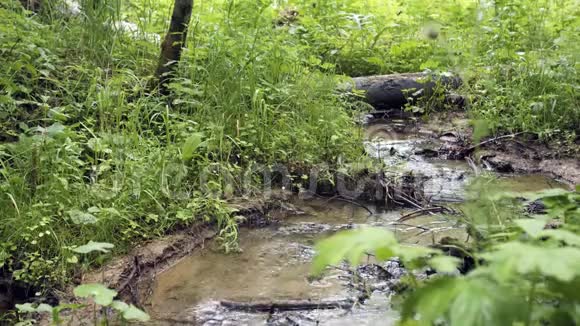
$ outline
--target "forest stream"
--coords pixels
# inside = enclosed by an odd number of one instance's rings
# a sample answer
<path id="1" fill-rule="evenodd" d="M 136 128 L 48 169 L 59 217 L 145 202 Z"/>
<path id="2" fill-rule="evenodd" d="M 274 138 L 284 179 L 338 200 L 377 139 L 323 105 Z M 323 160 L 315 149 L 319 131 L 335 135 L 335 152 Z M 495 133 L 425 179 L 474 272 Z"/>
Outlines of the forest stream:
<path id="1" fill-rule="evenodd" d="M 369 256 L 366 265 L 355 268 L 344 265 L 329 269 L 321 279 L 314 279 L 309 276 L 316 241 L 339 230 L 368 226 L 378 226 L 390 228 L 402 243 L 428 245 L 435 244 L 445 237 L 467 241 L 467 232 L 451 217 L 436 214 L 426 215 L 403 221 L 397 221 L 413 208 L 386 209 L 334 199 L 313 198 L 304 199 L 297 196 L 290 202 L 297 210 L 277 223 L 261 228 L 242 229 L 240 233 L 240 253 L 227 255 L 210 247 L 193 253 L 156 277 L 147 307 L 151 317 L 160 324 L 233 325 L 392 325 L 398 320 L 397 305 L 391 301 L 401 277 L 409 272 L 395 259 L 377 265 Z M 445 203 L 449 208 L 464 199 L 466 186 L 475 173 L 467 162 L 447 160 L 427 155 L 442 142 L 416 134 L 394 131 L 388 124 L 367 127 L 368 142 L 364 145 L 368 154 L 382 159 L 392 171 L 410 171 L 421 176 L 423 193 L 433 202 Z M 543 175 L 498 175 L 505 190 L 530 191 L 566 186 Z"/>

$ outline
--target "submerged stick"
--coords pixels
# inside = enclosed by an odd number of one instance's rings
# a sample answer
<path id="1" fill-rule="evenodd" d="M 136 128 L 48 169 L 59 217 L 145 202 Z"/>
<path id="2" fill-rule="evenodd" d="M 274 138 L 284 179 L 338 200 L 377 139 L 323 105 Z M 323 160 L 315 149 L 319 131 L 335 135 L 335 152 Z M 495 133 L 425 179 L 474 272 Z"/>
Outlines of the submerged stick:
<path id="1" fill-rule="evenodd" d="M 532 132 L 523 131 L 525 132 L 519 132 L 515 133 L 496 137 L 483 141 L 468 148 L 464 150 L 463 149 L 463 154 L 467 154 L 471 152 L 480 147 L 490 143 L 505 139 L 513 139 L 517 136 L 524 134 L 536 134 Z"/>
<path id="2" fill-rule="evenodd" d="M 446 210 L 446 208 L 444 207 L 438 206 L 436 207 L 430 207 L 418 209 L 402 216 L 396 221 L 399 222 L 403 222 L 414 218 L 420 216 L 427 214 L 434 213 L 438 213 Z"/>
<path id="3" fill-rule="evenodd" d="M 356 302 L 348 298 L 341 300 L 318 301 L 317 302 L 306 300 L 274 301 L 272 302 L 240 302 L 224 300 L 220 301 L 221 306 L 230 310 L 234 310 L 248 312 L 260 312 L 283 311 L 317 310 L 320 309 L 350 309 Z"/>

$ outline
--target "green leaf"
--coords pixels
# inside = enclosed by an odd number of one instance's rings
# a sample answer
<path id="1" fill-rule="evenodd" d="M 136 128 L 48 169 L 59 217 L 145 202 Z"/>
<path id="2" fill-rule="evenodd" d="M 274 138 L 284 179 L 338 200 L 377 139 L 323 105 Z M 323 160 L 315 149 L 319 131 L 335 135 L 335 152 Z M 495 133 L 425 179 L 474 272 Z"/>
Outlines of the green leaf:
<path id="1" fill-rule="evenodd" d="M 343 231 L 319 242 L 316 246 L 317 254 L 313 261 L 313 274 L 319 274 L 329 265 L 338 265 L 342 260 L 347 259 L 353 265 L 357 265 L 365 253 L 370 252 L 381 252 L 380 259 L 386 259 L 390 257 L 388 253 L 393 253 L 388 248 L 397 244 L 395 237 L 392 232 L 379 228 L 362 228 L 360 229 Z"/>
<path id="2" fill-rule="evenodd" d="M 394 255 L 398 256 L 404 261 L 409 262 L 435 254 L 440 253 L 440 251 L 426 247 L 418 246 L 402 245 L 398 245 L 394 247 Z"/>
<path id="3" fill-rule="evenodd" d="M 182 151 L 182 159 L 186 161 L 192 159 L 196 150 L 200 147 L 204 145 L 202 141 L 204 134 L 202 133 L 194 133 L 189 137 L 187 138 L 183 146 Z"/>
<path id="4" fill-rule="evenodd" d="M 145 322 L 149 321 L 150 319 L 149 315 L 136 307 L 132 305 L 129 305 L 123 302 L 116 300 L 112 302 L 111 307 L 116 310 L 122 313 L 124 319 L 129 320 L 135 320 Z"/>
<path id="5" fill-rule="evenodd" d="M 404 302 L 402 312 L 402 317 L 403 321 L 415 319 L 416 314 L 420 314 L 421 325 L 430 325 L 435 321 L 443 317 L 451 304 L 459 292 L 465 281 L 463 277 L 450 278 L 444 277 L 430 281 L 422 287 L 414 291 Z"/>
<path id="6" fill-rule="evenodd" d="M 58 123 L 55 123 L 53 124 L 47 128 L 46 129 L 47 134 L 51 137 L 53 137 L 64 132 L 65 128 L 62 124 Z"/>
<path id="7" fill-rule="evenodd" d="M 516 219 L 518 220 L 514 220 L 514 223 L 523 230 L 529 235 L 535 238 L 538 236 L 538 235 L 544 228 L 547 223 L 547 221 L 543 221 L 538 219 Z"/>
<path id="8" fill-rule="evenodd" d="M 79 262 L 77 261 L 79 261 L 77 256 L 75 255 L 72 256 L 67 258 L 66 260 L 68 263 L 75 264 Z"/>
<path id="9" fill-rule="evenodd" d="M 524 193 L 525 197 L 526 198 L 533 201 L 539 199 L 551 197 L 554 197 L 567 196 L 570 192 L 564 189 L 560 188 L 549 188 L 551 189 L 547 189 L 535 192 L 529 193 Z"/>
<path id="10" fill-rule="evenodd" d="M 145 322 L 149 321 L 150 319 L 149 315 L 136 307 L 132 305 L 129 305 L 127 309 L 124 310 L 123 314 L 123 318 L 127 320 L 134 320 L 138 321 Z"/>
<path id="11" fill-rule="evenodd" d="M 35 307 L 30 303 L 25 303 L 23 304 L 16 304 L 15 306 L 18 310 L 19 311 L 25 313 L 37 313 L 48 312 L 52 312 L 53 308 L 53 307 L 47 304 L 42 303 Z"/>
<path id="12" fill-rule="evenodd" d="M 116 310 L 122 312 L 123 312 L 130 306 L 124 302 L 115 300 L 115 301 L 112 302 L 111 307 Z"/>
<path id="13" fill-rule="evenodd" d="M 461 262 L 461 260 L 455 257 L 451 256 L 437 256 L 430 259 L 428 262 L 429 265 L 439 272 L 448 273 L 452 273 L 457 271 L 457 268 Z"/>
<path id="14" fill-rule="evenodd" d="M 568 282 L 576 277 L 580 276 L 580 249 L 571 247 L 555 248 L 548 248 L 531 245 L 518 242 L 509 242 L 497 246 L 496 251 L 482 254 L 482 258 L 490 262 L 489 268 L 496 277 L 500 279 L 507 279 L 519 275 L 540 274 L 546 277 L 551 277 L 560 281 Z"/>
<path id="15" fill-rule="evenodd" d="M 53 308 L 53 307 L 47 304 L 42 303 L 40 304 L 39 304 L 37 308 L 36 307 L 37 312 L 52 312 Z"/>
<path id="16" fill-rule="evenodd" d="M 486 278 L 467 278 L 463 285 L 459 290 L 452 304 L 448 307 L 449 313 L 449 325 L 454 326 L 460 326 L 467 325 L 474 326 L 501 325 L 510 326 L 515 324 L 516 322 L 525 320 L 526 311 L 523 307 L 527 307 L 523 299 L 513 295 L 514 291 L 511 289 L 499 287 L 497 284 Z"/>
<path id="17" fill-rule="evenodd" d="M 101 242 L 94 242 L 92 240 L 87 243 L 87 244 L 71 249 L 75 252 L 83 254 L 87 254 L 94 251 L 97 251 L 105 253 L 109 252 L 109 248 L 110 249 L 114 248 L 114 245 L 109 243 Z"/>
<path id="18" fill-rule="evenodd" d="M 95 283 L 90 284 L 85 284 L 77 286 L 73 291 L 74 295 L 78 297 L 84 298 L 88 298 L 90 297 L 94 298 L 95 302 L 96 303 L 103 306 L 108 306 L 113 302 L 113 298 L 117 295 L 117 292 L 108 288 L 101 284 Z"/>
<path id="19" fill-rule="evenodd" d="M 580 236 L 572 232 L 566 230 L 556 229 L 551 229 L 547 230 L 542 230 L 536 237 L 542 238 L 546 237 L 554 239 L 565 243 L 572 246 L 580 247 Z"/>
<path id="20" fill-rule="evenodd" d="M 33 304 L 29 303 L 26 303 L 22 304 L 16 304 L 15 306 L 18 310 L 19 311 L 25 313 L 31 313 L 36 312 L 36 308 L 31 305 Z"/>
<path id="21" fill-rule="evenodd" d="M 97 222 L 97 218 L 93 215 L 92 214 L 83 212 L 75 209 L 76 210 L 71 210 L 67 212 L 71 219 L 73 223 L 77 224 L 78 225 L 95 224 Z"/>

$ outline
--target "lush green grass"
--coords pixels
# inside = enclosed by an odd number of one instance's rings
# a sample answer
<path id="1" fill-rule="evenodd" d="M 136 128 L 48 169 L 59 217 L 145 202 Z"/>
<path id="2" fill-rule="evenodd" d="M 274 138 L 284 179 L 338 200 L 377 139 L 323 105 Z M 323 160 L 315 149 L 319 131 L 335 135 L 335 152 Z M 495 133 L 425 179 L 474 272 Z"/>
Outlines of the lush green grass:
<path id="1" fill-rule="evenodd" d="M 298 169 L 323 162 L 337 169 L 344 162 L 352 162 L 362 155 L 361 134 L 347 108 L 352 106 L 335 91 L 337 78 L 302 64 L 302 53 L 284 35 L 272 29 L 270 20 L 253 12 L 255 8 L 246 6 L 231 8 L 230 16 L 237 20 L 223 21 L 228 15 L 220 3 L 203 23 L 194 21 L 189 45 L 168 99 L 148 92 L 148 82 L 156 64 L 158 44 L 137 40 L 102 25 L 112 13 L 98 11 L 88 18 L 57 19 L 53 17 L 27 17 L 14 1 L 11 8 L 0 8 L 3 53 L 2 76 L 4 104 L 0 110 L 5 117 L 2 134 L 11 141 L 0 146 L 0 204 L 4 209 L 0 223 L 1 253 L 4 263 L 4 271 L 27 283 L 49 286 L 65 282 L 77 259 L 71 248 L 91 240 L 115 243 L 118 252 L 129 248 L 138 240 L 161 235 L 174 228 L 204 220 L 217 223 L 226 249 L 234 249 L 237 235 L 235 213 L 212 194 L 231 196 L 256 192 L 260 174 L 254 175 L 255 183 L 243 183 L 245 171 L 257 165 L 283 164 Z"/>
<path id="2" fill-rule="evenodd" d="M 202 192 L 201 184 L 225 195 L 242 192 L 242 175 L 247 167 L 279 163 L 298 168 L 326 162 L 334 169 L 361 157 L 361 133 L 353 121 L 352 103 L 334 90 L 342 75 L 360 75 L 427 70 L 455 71 L 468 82 L 463 92 L 472 97 L 471 113 L 499 131 L 526 130 L 573 140 L 580 124 L 577 65 L 579 16 L 573 1 L 498 1 L 495 6 L 482 1 L 276 1 L 196 1 L 185 53 L 168 99 L 147 91 L 160 47 L 141 32 L 135 37 L 109 27 L 107 21 L 125 19 L 137 23 L 143 32 L 164 34 L 172 1 L 139 0 L 130 2 L 104 1 L 81 17 L 65 18 L 56 11 L 57 5 L 37 16 L 23 11 L 16 0 L 0 3 L 0 139 L 8 141 L 0 146 L 0 247 L 4 273 L 14 272 L 18 279 L 43 286 L 66 281 L 75 259 L 70 248 L 94 240 L 114 243 L 121 252 L 139 240 L 160 235 L 171 229 L 204 219 L 217 222 L 223 229 L 224 245 L 229 249 L 236 241 L 235 215 L 221 201 Z M 299 11 L 298 20 L 276 28 L 274 22 L 287 7 Z"/>

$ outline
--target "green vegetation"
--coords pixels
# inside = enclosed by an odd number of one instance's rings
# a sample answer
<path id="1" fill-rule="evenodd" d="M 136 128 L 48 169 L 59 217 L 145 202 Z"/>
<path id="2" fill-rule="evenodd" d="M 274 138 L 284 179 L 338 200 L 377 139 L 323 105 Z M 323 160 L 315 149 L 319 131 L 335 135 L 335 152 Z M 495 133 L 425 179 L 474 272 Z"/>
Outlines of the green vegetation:
<path id="1" fill-rule="evenodd" d="M 113 300 L 117 295 L 116 291 L 107 288 L 101 284 L 93 283 L 91 284 L 83 284 L 74 288 L 73 293 L 79 299 L 92 300 L 93 304 L 92 309 L 92 318 L 95 325 L 100 324 L 108 324 L 109 319 L 106 313 L 103 319 L 101 315 L 97 310 L 97 305 L 101 309 L 108 306 L 118 313 L 115 324 L 125 325 L 129 321 L 137 321 L 146 322 L 151 319 L 147 314 L 131 304 L 127 304 L 121 301 Z M 42 303 L 35 306 L 29 303 L 16 304 L 16 307 L 20 313 L 29 314 L 35 314 L 50 313 L 51 320 L 54 325 L 63 325 L 63 318 L 59 315 L 64 311 L 73 311 L 73 317 L 67 317 L 67 324 L 71 324 L 74 319 L 81 321 L 88 318 L 80 316 L 75 316 L 75 312 L 85 307 L 87 304 L 61 304 L 55 307 Z M 76 253 L 88 254 L 92 252 L 101 252 L 105 253 L 115 245 L 107 243 L 96 243 L 91 241 L 87 244 L 73 249 Z M 34 325 L 34 319 L 22 321 L 18 325 Z M 102 323 L 98 323 L 101 319 Z"/>
<path id="2" fill-rule="evenodd" d="M 554 189 L 538 193 L 517 194 L 493 192 L 485 189 L 493 188 L 493 179 L 482 178 L 472 186 L 472 198 L 461 207 L 466 215 L 462 218 L 473 240 L 464 248 L 463 244 L 449 244 L 448 248 L 461 250 L 464 256 L 473 258 L 475 267 L 465 275 L 453 275 L 458 265 L 465 262 L 438 249 L 399 245 L 390 231 L 370 228 L 340 233 L 318 243 L 318 254 L 314 262 L 314 271 L 320 273 L 328 265 L 334 265 L 346 258 L 353 265 L 358 265 L 367 252 L 372 252 L 380 262 L 395 256 L 400 258 L 407 268 L 416 269 L 430 267 L 441 273 L 428 279 L 418 279 L 411 273 L 407 282 L 413 287 L 404 294 L 401 325 L 574 325 L 580 322 L 578 290 L 580 283 L 580 186 L 573 192 Z M 539 199 L 546 205 L 547 215 L 534 215 L 524 214 L 524 205 Z M 549 222 L 562 223 L 558 229 L 545 229 Z"/>
<path id="3" fill-rule="evenodd" d="M 159 50 L 157 44 L 137 39 L 107 26 L 106 21 L 119 13 L 105 11 L 112 2 L 100 2 L 105 10 L 92 12 L 90 17 L 31 16 L 22 10 L 17 1 L 0 6 L 0 37 L 2 41 L 1 106 L 2 124 L 0 133 L 7 142 L 0 146 L 0 204 L 3 209 L 0 227 L 3 267 L 19 281 L 47 287 L 67 282 L 74 254 L 71 247 L 93 240 L 114 243 L 118 252 L 128 249 L 138 240 L 162 235 L 169 230 L 200 221 L 215 222 L 224 230 L 221 234 L 227 248 L 235 247 L 237 233 L 235 215 L 215 193 L 229 195 L 248 191 L 241 182 L 244 171 L 256 165 L 284 164 L 296 168 L 321 163 L 337 168 L 340 161 L 351 162 L 362 154 L 361 135 L 347 107 L 353 107 L 342 96 L 335 94 L 336 78 L 304 63 L 304 49 L 298 47 L 279 30 L 272 29 L 271 16 L 256 11 L 255 3 L 238 5 L 198 3 L 188 48 L 182 59 L 178 76 L 170 86 L 173 92 L 169 99 L 148 91 L 148 82 L 154 70 Z M 163 31 L 167 11 L 156 11 L 150 16 L 139 10 L 154 10 L 153 5 L 135 3 L 125 11 L 129 16 L 150 17 L 145 30 Z"/>
<path id="4" fill-rule="evenodd" d="M 43 290 L 69 282 L 74 270 L 98 264 L 108 257 L 78 257 L 74 249 L 90 241 L 113 243 L 116 253 L 125 252 L 136 243 L 194 223 L 209 222 L 218 225 L 225 250 L 235 249 L 237 234 L 237 214 L 225 204 L 227 197 L 260 192 L 258 176 L 248 189 L 242 179 L 249 168 L 282 164 L 297 172 L 323 162 L 333 171 L 363 159 L 362 132 L 353 119 L 365 105 L 335 90 L 349 76 L 429 70 L 457 72 L 465 81 L 464 94 L 471 98 L 470 115 L 485 122 L 494 132 L 531 131 L 546 139 L 575 142 L 580 124 L 577 59 L 580 48 L 580 8 L 575 0 L 429 1 L 384 1 L 372 0 L 278 1 L 196 0 L 186 45 L 168 96 L 160 96 L 153 88 L 153 77 L 159 54 L 158 38 L 167 30 L 172 0 L 82 0 L 80 15 L 63 14 L 65 1 L 47 0 L 38 14 L 23 9 L 18 0 L 5 0 L 0 3 L 0 216 L 0 264 L 1 274 Z M 130 31 L 115 23 L 124 20 L 137 24 L 138 30 Z"/>

